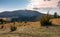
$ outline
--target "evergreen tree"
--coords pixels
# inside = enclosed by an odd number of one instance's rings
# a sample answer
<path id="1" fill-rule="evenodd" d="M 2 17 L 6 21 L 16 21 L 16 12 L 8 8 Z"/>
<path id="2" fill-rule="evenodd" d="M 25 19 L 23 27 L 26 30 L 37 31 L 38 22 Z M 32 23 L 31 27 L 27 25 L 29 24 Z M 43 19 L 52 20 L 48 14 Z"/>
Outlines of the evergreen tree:
<path id="1" fill-rule="evenodd" d="M 57 12 L 54 13 L 54 18 L 58 18 Z"/>
<path id="2" fill-rule="evenodd" d="M 40 22 L 42 26 L 47 26 L 51 25 L 51 22 L 48 20 L 50 20 L 50 16 L 48 11 L 47 15 L 43 16 L 40 18 Z"/>

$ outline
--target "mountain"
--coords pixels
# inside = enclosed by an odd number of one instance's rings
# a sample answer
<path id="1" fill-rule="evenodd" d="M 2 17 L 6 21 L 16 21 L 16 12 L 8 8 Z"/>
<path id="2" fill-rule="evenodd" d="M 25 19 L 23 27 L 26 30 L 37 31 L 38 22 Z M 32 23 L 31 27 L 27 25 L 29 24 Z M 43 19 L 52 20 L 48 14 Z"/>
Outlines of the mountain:
<path id="1" fill-rule="evenodd" d="M 31 20 L 36 19 L 37 19 L 41 17 L 43 15 L 45 15 L 37 11 L 29 10 L 17 10 L 15 11 L 9 11 L 1 12 L 0 14 L 0 18 L 6 17 L 13 18 L 20 18 L 20 20 L 23 19 L 33 19 Z"/>

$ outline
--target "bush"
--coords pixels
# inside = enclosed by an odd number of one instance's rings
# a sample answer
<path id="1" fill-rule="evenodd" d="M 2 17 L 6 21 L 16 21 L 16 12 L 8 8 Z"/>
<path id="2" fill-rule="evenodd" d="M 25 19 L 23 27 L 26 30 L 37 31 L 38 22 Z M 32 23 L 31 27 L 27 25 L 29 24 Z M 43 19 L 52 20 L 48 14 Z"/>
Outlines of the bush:
<path id="1" fill-rule="evenodd" d="M 16 30 L 17 28 L 15 26 L 11 26 L 10 31 L 11 29 L 11 32 Z"/>
<path id="2" fill-rule="evenodd" d="M 52 23 L 48 20 L 50 20 L 50 16 L 48 15 L 44 16 L 43 15 L 40 19 L 40 22 L 42 26 L 50 26 L 51 24 Z"/>
<path id="3" fill-rule="evenodd" d="M 4 20 L 2 19 L 0 19 L 0 24 L 3 24 Z"/>
<path id="4" fill-rule="evenodd" d="M 0 29 L 3 29 L 5 27 L 3 26 L 2 25 Z"/>

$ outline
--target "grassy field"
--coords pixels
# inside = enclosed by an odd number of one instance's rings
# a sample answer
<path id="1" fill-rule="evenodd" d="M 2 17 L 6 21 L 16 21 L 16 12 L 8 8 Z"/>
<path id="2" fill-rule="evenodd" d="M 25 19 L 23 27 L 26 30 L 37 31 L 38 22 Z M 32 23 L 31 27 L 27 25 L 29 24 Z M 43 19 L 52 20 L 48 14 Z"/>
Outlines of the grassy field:
<path id="1" fill-rule="evenodd" d="M 15 31 L 13 32 L 9 32 L 1 34 L 0 33 L 0 37 L 60 37 L 60 26 L 50 26 L 47 28 L 45 27 L 35 28 L 30 27 L 26 28 L 28 27 L 23 27 L 19 28 Z"/>
<path id="2" fill-rule="evenodd" d="M 54 18 L 56 19 L 51 19 L 52 23 L 56 25 L 60 25 L 60 18 Z"/>
<path id="3" fill-rule="evenodd" d="M 60 26 L 49 26 L 47 29 L 44 25 L 44 27 L 42 26 L 39 28 L 34 27 L 30 26 L 26 25 L 28 26 L 25 26 L 17 27 L 17 29 L 18 30 L 11 32 L 7 29 L 3 31 L 3 30 L 0 30 L 0 33 L 2 31 L 2 34 L 0 34 L 0 37 L 60 37 Z"/>
<path id="4" fill-rule="evenodd" d="M 2 29 L 0 29 L 0 37 L 60 37 L 60 26 L 59 25 L 49 26 L 48 28 L 45 26 L 41 26 L 39 21 L 35 22 L 26 22 L 28 23 L 21 22 L 23 23 L 19 22 L 15 22 L 15 24 L 13 23 L 2 24 L 4 25 L 4 28 Z M 18 29 L 12 32 L 10 32 L 10 28 L 11 24 L 13 26 L 14 24 L 17 28 Z M 56 23 L 58 23 L 57 21 Z M 55 20 L 56 20 L 56 19 L 55 18 Z M 55 21 L 54 20 L 54 22 L 55 22 Z M 0 26 L 1 26 L 1 25 L 0 24 Z"/>

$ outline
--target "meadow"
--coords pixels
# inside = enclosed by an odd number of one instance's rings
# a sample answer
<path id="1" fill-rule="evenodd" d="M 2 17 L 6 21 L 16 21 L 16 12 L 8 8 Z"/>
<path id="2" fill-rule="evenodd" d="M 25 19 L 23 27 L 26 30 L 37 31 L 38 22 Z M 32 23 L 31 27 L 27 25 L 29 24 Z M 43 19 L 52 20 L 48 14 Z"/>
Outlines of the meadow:
<path id="1" fill-rule="evenodd" d="M 37 22 L 26 22 L 28 23 L 22 22 L 16 22 L 3 24 L 4 28 L 3 26 L 3 29 L 0 29 L 0 37 L 60 37 L 60 25 L 47 26 L 49 27 L 47 28 L 46 26 L 42 26 L 40 25 L 40 21 L 35 21 Z M 18 27 L 17 28 L 15 31 L 11 32 L 10 31 L 10 27 L 11 25 L 14 26 Z M 52 21 L 53 25 L 55 21 L 57 24 L 59 21 L 60 20 L 59 18 L 57 23 L 56 20 L 57 22 L 57 19 L 53 19 Z M 0 24 L 0 26 L 1 26 L 1 25 Z"/>

